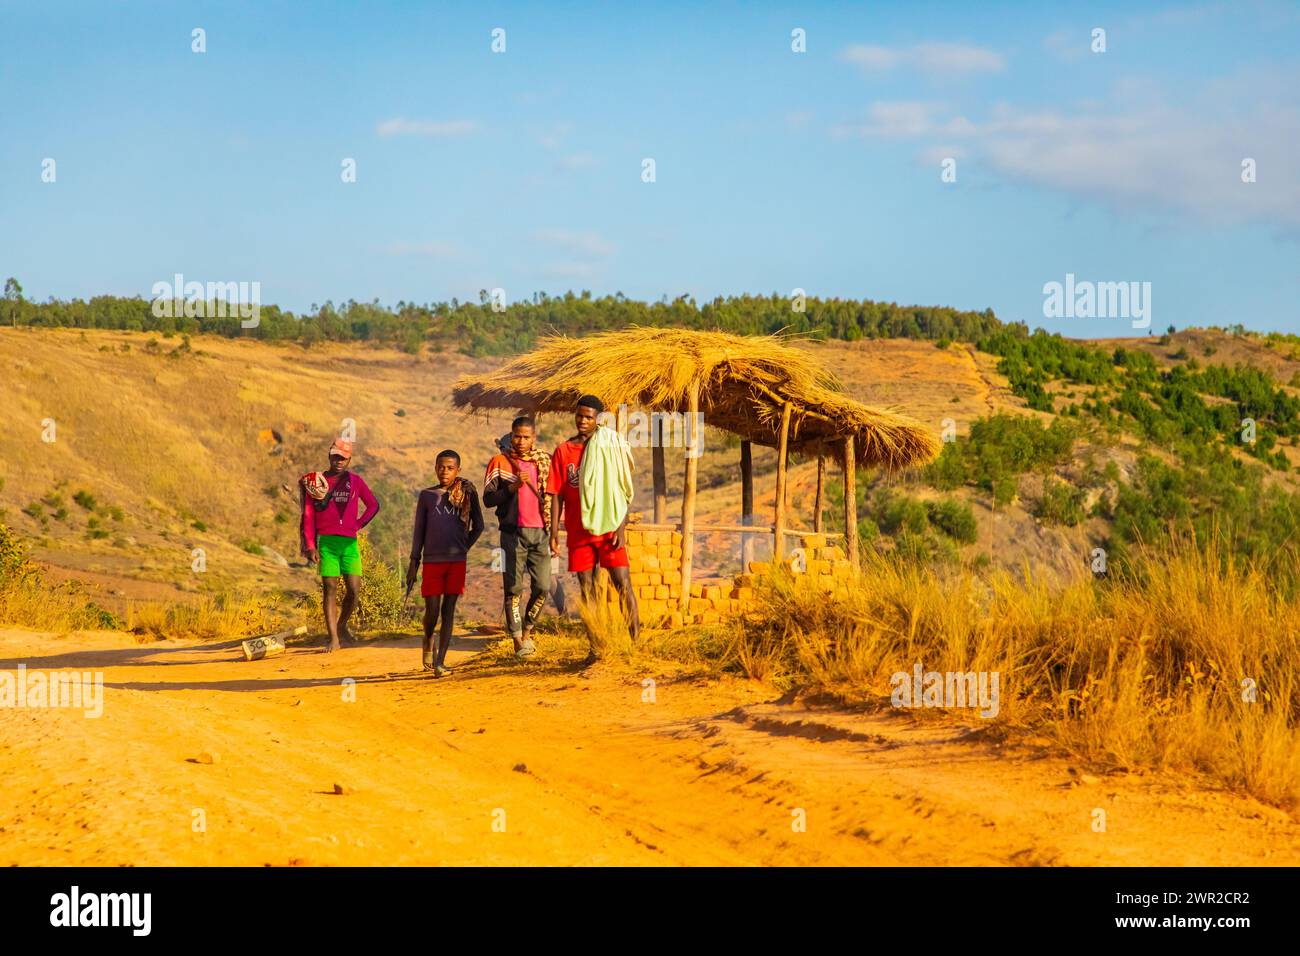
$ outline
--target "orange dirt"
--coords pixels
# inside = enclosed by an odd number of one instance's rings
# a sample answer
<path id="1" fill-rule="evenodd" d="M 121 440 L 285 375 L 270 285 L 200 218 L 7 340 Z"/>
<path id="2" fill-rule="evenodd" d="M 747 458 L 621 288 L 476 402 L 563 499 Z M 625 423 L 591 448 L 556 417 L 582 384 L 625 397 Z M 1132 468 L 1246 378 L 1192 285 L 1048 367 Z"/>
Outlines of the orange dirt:
<path id="1" fill-rule="evenodd" d="M 328 656 L 308 647 L 256 664 L 239 661 L 238 645 L 136 644 L 119 634 L 48 635 L 0 630 L 0 668 L 101 670 L 106 693 L 102 718 L 67 710 L 0 709 L 0 863 L 34 865 L 736 864 L 1225 865 L 1300 863 L 1300 824 L 1252 800 L 1161 775 L 1108 777 L 1078 784 L 1065 761 L 1038 747 L 999 748 L 961 726 L 783 702 L 773 690 L 752 682 L 694 678 L 668 663 L 602 664 L 585 674 L 565 658 L 522 666 L 480 653 L 488 638 L 461 636 L 450 657 L 457 674 L 437 681 L 420 674 L 415 642 L 367 644 Z M 1106 833 L 1091 829 L 1095 807 L 1107 813 Z M 643 701 L 643 679 L 655 679 L 654 703 Z M 806 813 L 806 833 L 791 828 L 797 808 Z M 344 700 L 343 680 L 355 679 L 355 702 Z"/>

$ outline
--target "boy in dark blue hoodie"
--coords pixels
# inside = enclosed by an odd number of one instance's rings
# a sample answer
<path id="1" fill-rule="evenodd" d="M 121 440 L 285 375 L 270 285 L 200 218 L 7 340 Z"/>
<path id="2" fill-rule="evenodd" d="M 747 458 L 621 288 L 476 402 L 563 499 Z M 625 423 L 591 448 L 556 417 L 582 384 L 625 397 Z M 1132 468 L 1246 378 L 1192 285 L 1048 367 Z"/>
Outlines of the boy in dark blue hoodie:
<path id="1" fill-rule="evenodd" d="M 406 577 L 408 589 L 413 585 L 422 564 L 421 593 L 425 603 L 422 667 L 437 677 L 448 676 L 452 671 L 445 664 L 445 657 L 451 641 L 456 603 L 465 586 L 467 553 L 483 532 L 484 522 L 477 491 L 467 479 L 459 477 L 460 455 L 453 450 L 444 450 L 436 457 L 435 470 L 439 484 L 421 491 L 415 515 L 412 548 Z M 441 624 L 436 659 L 433 644 L 434 625 L 440 618 Z"/>

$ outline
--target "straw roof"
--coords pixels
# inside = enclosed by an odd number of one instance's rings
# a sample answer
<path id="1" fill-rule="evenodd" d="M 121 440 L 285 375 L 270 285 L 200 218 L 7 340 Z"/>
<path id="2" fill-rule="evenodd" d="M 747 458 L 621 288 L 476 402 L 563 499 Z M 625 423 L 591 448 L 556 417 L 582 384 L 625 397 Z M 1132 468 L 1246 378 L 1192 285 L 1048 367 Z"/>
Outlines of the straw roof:
<path id="1" fill-rule="evenodd" d="M 516 409 L 531 413 L 572 411 L 579 396 L 594 393 L 610 411 L 625 403 L 631 411 L 687 412 L 692 382 L 700 385 L 699 407 L 706 423 L 761 445 L 777 447 L 783 401 L 791 401 L 790 448 L 804 454 L 840 455 L 844 437 L 854 435 L 857 463 L 891 470 L 932 461 L 940 449 L 935 435 L 922 424 L 893 410 L 867 406 L 844 395 L 834 377 L 816 363 L 807 351 L 791 347 L 782 336 L 742 336 L 719 332 L 636 326 L 577 338 L 558 336 L 544 338 L 535 350 L 486 375 L 461 377 L 453 386 L 453 404 L 470 410 Z"/>

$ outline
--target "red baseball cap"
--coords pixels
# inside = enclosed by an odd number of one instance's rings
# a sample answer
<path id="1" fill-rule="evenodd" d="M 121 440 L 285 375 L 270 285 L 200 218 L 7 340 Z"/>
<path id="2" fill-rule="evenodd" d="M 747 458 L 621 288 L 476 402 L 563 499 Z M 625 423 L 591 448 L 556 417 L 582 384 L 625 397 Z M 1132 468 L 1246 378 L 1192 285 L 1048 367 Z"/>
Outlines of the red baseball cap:
<path id="1" fill-rule="evenodd" d="M 349 460 L 352 456 L 353 446 L 353 442 L 339 438 L 335 440 L 330 447 L 329 454 L 332 456 L 336 454 L 341 457 Z"/>

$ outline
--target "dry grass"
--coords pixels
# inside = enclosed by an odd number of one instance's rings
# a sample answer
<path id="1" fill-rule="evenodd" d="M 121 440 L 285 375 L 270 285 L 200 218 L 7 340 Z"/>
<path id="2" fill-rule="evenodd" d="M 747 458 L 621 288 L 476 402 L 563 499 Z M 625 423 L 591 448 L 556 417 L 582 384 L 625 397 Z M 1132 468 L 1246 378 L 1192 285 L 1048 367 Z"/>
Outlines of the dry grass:
<path id="1" fill-rule="evenodd" d="M 830 597 L 784 579 L 767 591 L 768 612 L 738 625 L 725 661 L 751 675 L 784 686 L 818 686 L 851 698 L 889 699 L 891 675 L 921 663 L 926 671 L 998 671 L 1001 676 L 1000 711 L 991 726 L 1048 733 L 1072 752 L 1105 770 L 1153 767 L 1206 773 L 1224 784 L 1290 810 L 1300 807 L 1300 677 L 1297 671 L 1300 600 L 1280 594 L 1272 578 L 1213 549 L 1207 554 L 1180 540 L 1164 552 L 1145 555 L 1134 577 L 1098 583 L 1086 578 L 1056 585 L 1027 571 L 1018 579 L 1001 572 L 984 581 L 967 572 L 943 573 L 879 557 L 869 558 L 859 580 Z M 979 721 L 971 710 L 959 716 Z"/>
<path id="2" fill-rule="evenodd" d="M 626 404 L 630 409 L 687 412 L 691 387 L 700 386 L 700 409 L 707 423 L 767 446 L 776 446 L 783 401 L 792 402 L 790 447 L 805 454 L 834 454 L 846 435 L 855 436 L 858 463 L 894 470 L 931 461 L 939 451 L 938 439 L 927 427 L 894 411 L 866 406 L 843 395 L 838 382 L 805 350 L 794 348 L 782 336 L 740 336 L 722 332 L 635 327 L 578 338 L 559 336 L 543 339 L 536 349 L 488 375 L 465 376 L 452 388 L 455 405 L 472 409 L 526 409 L 534 412 L 571 410 L 582 393 L 596 394 L 610 409 Z"/>
<path id="3" fill-rule="evenodd" d="M 119 623 L 111 614 L 90 602 L 76 585 L 60 585 L 52 587 L 13 588 L 7 587 L 0 590 L 0 625 L 56 632 L 110 628 Z"/>
<path id="4" fill-rule="evenodd" d="M 242 597 L 224 595 L 215 597 L 204 597 L 193 603 L 131 602 L 125 612 L 125 627 L 143 638 L 164 639 L 183 641 L 244 638 L 276 631 L 283 620 L 283 609 L 277 600 L 266 596 Z"/>
<path id="5" fill-rule="evenodd" d="M 629 660 L 634 650 L 627 623 L 619 603 L 610 599 L 611 586 L 604 575 L 600 575 L 593 600 L 577 602 L 578 612 L 589 639 L 591 649 L 599 658 Z"/>

